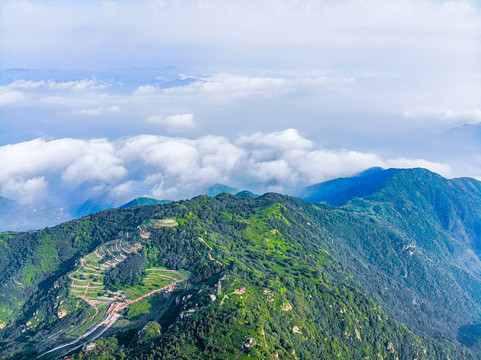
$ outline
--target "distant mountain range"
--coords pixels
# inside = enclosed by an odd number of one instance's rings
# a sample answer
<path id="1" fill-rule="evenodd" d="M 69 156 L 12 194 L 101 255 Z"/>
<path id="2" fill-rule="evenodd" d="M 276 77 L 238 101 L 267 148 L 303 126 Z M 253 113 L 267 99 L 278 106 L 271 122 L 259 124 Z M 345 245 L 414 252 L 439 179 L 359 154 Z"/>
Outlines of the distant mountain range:
<path id="1" fill-rule="evenodd" d="M 121 208 L 169 203 L 171 200 L 160 200 L 147 197 L 139 197 L 119 206 L 117 202 L 110 195 L 108 186 L 101 183 L 91 182 L 86 182 L 79 185 L 76 189 L 66 196 L 67 202 L 57 203 L 53 201 L 32 205 L 26 205 L 5 197 L 0 197 L 0 231 L 5 230 L 10 230 L 21 231 L 37 229 L 49 226 L 55 226 L 62 222 L 77 218 L 111 208 L 119 207 Z M 215 196 L 221 193 L 239 194 L 239 196 L 250 197 L 255 197 L 260 196 L 246 190 L 242 191 L 230 186 L 220 184 L 216 184 L 204 190 L 206 195 Z"/>

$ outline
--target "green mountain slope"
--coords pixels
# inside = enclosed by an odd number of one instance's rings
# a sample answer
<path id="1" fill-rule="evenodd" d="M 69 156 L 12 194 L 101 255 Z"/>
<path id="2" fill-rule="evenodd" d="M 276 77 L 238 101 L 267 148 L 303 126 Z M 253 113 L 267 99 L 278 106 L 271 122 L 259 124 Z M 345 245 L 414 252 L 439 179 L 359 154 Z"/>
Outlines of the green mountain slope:
<path id="1" fill-rule="evenodd" d="M 252 192 L 245 190 L 242 191 L 235 194 L 237 196 L 249 198 L 256 198 L 260 196 L 260 195 L 252 193 Z"/>
<path id="2" fill-rule="evenodd" d="M 480 240 L 481 212 L 481 182 L 466 178 L 449 180 L 423 169 L 394 170 L 376 171 L 370 182 L 363 185 L 370 190 L 365 197 L 351 191 L 349 197 L 342 196 L 345 204 L 337 211 L 350 212 L 355 219 L 345 227 L 335 223 L 327 229 L 333 235 L 347 239 L 343 247 L 338 247 L 336 255 L 363 284 L 371 289 L 371 295 L 381 303 L 390 314 L 412 328 L 422 333 L 433 331 L 440 336 L 454 337 L 462 326 L 479 323 L 481 318 L 480 304 L 481 282 Z M 359 177 L 341 179 L 348 189 L 358 188 Z M 339 199 L 335 189 L 330 192 L 329 186 L 324 186 L 324 198 Z M 345 234 L 354 230 L 367 240 L 359 242 L 358 237 L 348 238 Z M 379 225 L 392 232 L 392 236 L 379 236 Z M 369 226 L 365 221 L 370 218 L 377 226 Z"/>
<path id="3" fill-rule="evenodd" d="M 1 234 L 0 277 L 0 358 L 48 359 L 66 356 L 87 359 L 212 359 L 256 358 L 329 359 L 476 359 L 478 354 L 475 328 L 468 334 L 470 349 L 457 342 L 459 328 L 477 324 L 481 299 L 479 293 L 480 276 L 476 271 L 477 197 L 478 183 L 472 180 L 449 181 L 427 171 L 400 171 L 388 178 L 381 189 L 362 199 L 354 199 L 342 207 L 310 204 L 295 198 L 274 194 L 251 198 L 222 194 L 214 198 L 206 196 L 169 204 L 109 210 L 37 232 Z M 431 195 L 442 191 L 432 187 L 436 179 L 442 189 L 449 184 L 444 201 L 435 202 Z M 470 197 L 471 204 L 459 205 L 451 191 Z M 80 354 L 83 344 L 95 342 L 96 350 Z M 451 209 L 450 218 L 458 216 L 461 220 L 447 221 L 440 209 Z M 251 337 L 255 339 L 251 347 L 243 349 L 242 343 Z M 403 217 L 402 209 L 410 205 L 410 213 Z M 421 200 L 411 193 L 417 189 L 422 193 Z M 426 190 L 415 184 L 426 180 Z"/>

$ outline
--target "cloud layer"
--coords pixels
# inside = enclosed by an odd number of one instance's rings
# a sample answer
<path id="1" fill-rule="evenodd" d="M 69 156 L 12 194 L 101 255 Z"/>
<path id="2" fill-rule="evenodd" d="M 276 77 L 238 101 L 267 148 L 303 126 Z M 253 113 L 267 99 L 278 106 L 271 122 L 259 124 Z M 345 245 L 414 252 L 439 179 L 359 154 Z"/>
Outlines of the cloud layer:
<path id="1" fill-rule="evenodd" d="M 330 150 L 321 148 L 294 129 L 268 133 L 259 133 L 243 136 L 236 141 L 220 136 L 205 136 L 193 139 L 150 135 L 140 135 L 112 141 L 105 139 L 84 140 L 69 138 L 50 140 L 38 139 L 0 147 L 0 162 L 3 170 L 0 174 L 1 195 L 15 198 L 27 203 L 60 193 L 68 193 L 83 183 L 103 184 L 108 187 L 110 194 L 119 204 L 136 196 L 145 195 L 163 199 L 178 199 L 196 195 L 215 183 L 223 183 L 262 192 L 273 191 L 294 193 L 304 186 L 342 176 L 347 176 L 373 166 L 392 167 L 425 167 L 447 176 L 451 176 L 451 168 L 447 165 L 419 159 L 385 159 L 375 154 L 344 150 Z"/>
<path id="2" fill-rule="evenodd" d="M 371 166 L 423 166 L 447 176 L 481 176 L 480 140 L 477 135 L 481 126 L 480 40 L 481 30 L 481 7 L 477 1 L 403 0 L 307 0 L 183 1 L 133 0 L 77 1 L 7 0 L 0 2 L 0 48 L 2 73 L 0 77 L 0 193 L 30 203 L 53 196 L 63 196 L 88 183 L 98 189 L 106 189 L 112 198 L 122 201 L 140 195 L 174 199 L 192 196 L 216 181 L 254 189 L 294 192 L 296 187 L 355 173 Z"/>
<path id="3" fill-rule="evenodd" d="M 35 81 L 26 79 L 14 80 L 0 86 L 0 112 L 11 133 L 21 134 L 18 141 L 47 136 L 58 137 L 117 137 L 143 133 L 170 134 L 187 134 L 194 136 L 213 134 L 231 137 L 239 134 L 260 131 L 271 131 L 292 127 L 313 134 L 314 140 L 328 141 L 334 147 L 350 147 L 349 143 L 336 142 L 340 131 L 348 138 L 376 134 L 387 136 L 410 130 L 441 127 L 445 129 L 466 124 L 480 124 L 481 120 L 477 94 L 481 96 L 481 84 L 467 96 L 457 92 L 445 102 L 445 95 L 452 92 L 449 86 L 432 93 L 415 88 L 402 94 L 396 79 L 388 74 L 353 74 L 347 77 L 341 74 L 318 71 L 305 71 L 249 74 L 221 73 L 188 76 L 176 74 L 173 81 L 160 80 L 165 70 L 151 69 L 148 77 L 139 85 L 132 80 L 136 75 L 128 71 L 106 74 L 99 80 L 93 72 L 90 79 L 69 80 L 49 79 Z M 0 145 L 13 142 L 5 130 L 0 136 Z M 34 126 L 26 126 L 22 118 L 35 122 Z M 4 77 L 16 77 L 5 70 Z M 40 71 L 36 77 L 49 75 Z M 432 100 L 437 91 L 439 98 Z M 377 89 L 380 82 L 385 87 Z"/>

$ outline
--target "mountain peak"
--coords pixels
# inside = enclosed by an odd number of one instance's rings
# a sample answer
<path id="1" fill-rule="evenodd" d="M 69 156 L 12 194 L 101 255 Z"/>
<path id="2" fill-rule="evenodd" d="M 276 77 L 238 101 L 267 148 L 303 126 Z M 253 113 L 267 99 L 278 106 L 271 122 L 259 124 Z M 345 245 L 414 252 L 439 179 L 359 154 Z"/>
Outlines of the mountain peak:
<path id="1" fill-rule="evenodd" d="M 238 192 L 239 190 L 233 187 L 226 185 L 217 183 L 207 189 L 207 195 L 212 196 L 214 196 L 213 197 L 222 193 L 227 193 L 234 194 Z"/>
<path id="2" fill-rule="evenodd" d="M 159 200 L 151 198 L 145 197 L 140 197 L 135 199 L 134 199 L 127 203 L 120 206 L 118 207 L 121 208 L 127 208 L 140 206 L 151 205 L 166 204 L 172 202 L 168 200 Z"/>
<path id="3" fill-rule="evenodd" d="M 369 169 L 360 173 L 356 176 L 344 178 L 340 178 L 309 186 L 301 193 L 300 198 L 313 203 L 324 201 L 334 205 L 341 205 L 356 197 L 363 197 L 371 194 L 381 189 L 386 179 L 394 175 L 404 169 L 383 169 L 378 167 Z"/>

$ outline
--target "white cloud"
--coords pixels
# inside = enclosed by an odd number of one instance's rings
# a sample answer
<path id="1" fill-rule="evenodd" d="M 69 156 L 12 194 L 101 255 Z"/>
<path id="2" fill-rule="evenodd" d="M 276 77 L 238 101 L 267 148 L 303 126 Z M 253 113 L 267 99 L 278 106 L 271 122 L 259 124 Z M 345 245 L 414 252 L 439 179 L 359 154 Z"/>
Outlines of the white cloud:
<path id="1" fill-rule="evenodd" d="M 14 81 L 8 85 L 9 88 L 24 89 L 37 89 L 43 87 L 45 87 L 46 83 L 46 81 L 45 80 L 37 81 L 17 80 Z"/>
<path id="2" fill-rule="evenodd" d="M 474 125 L 472 124 L 477 124 L 481 123 L 481 109 L 474 109 L 472 110 L 464 111 L 460 112 L 456 112 L 451 110 L 445 110 L 441 118 L 442 120 L 446 120 L 454 123 L 469 124 Z"/>
<path id="3" fill-rule="evenodd" d="M 431 102 L 432 92 L 424 94 L 399 93 L 397 89 L 384 85 L 395 83 L 399 79 L 388 74 L 382 74 L 375 78 L 357 77 L 346 77 L 341 74 L 318 71 L 295 71 L 274 73 L 266 71 L 254 73 L 237 74 L 217 73 L 206 75 L 191 83 L 164 88 L 157 84 L 146 84 L 133 88 L 115 81 L 84 80 L 64 82 L 49 80 L 36 81 L 18 80 L 0 88 L 0 106 L 12 108 L 25 112 L 31 118 L 31 111 L 35 111 L 37 135 L 63 132 L 65 136 L 83 136 L 91 129 L 95 129 L 100 136 L 111 136 L 112 132 L 122 131 L 122 136 L 141 133 L 178 133 L 189 132 L 198 136 L 213 133 L 228 136 L 252 132 L 252 128 L 267 131 L 295 126 L 303 133 L 316 132 L 316 137 L 329 141 L 339 134 L 339 129 L 351 136 L 360 136 L 379 132 L 380 136 L 397 134 L 404 130 L 479 122 L 479 108 L 470 104 L 460 104 L 457 100 L 452 102 L 452 111 L 438 107 L 417 107 L 419 101 Z M 97 122 L 91 122 L 88 127 L 72 130 L 69 123 L 71 115 L 76 116 L 96 118 Z M 19 112 L 14 119 L 11 114 L 11 124 L 21 132 L 29 134 L 24 138 L 32 138 L 31 128 L 16 124 Z M 242 136 L 240 141 L 255 144 L 257 135 Z M 477 89 L 470 89 L 469 94 L 475 94 Z M 350 147 L 348 143 L 335 145 Z M 275 139 L 266 139 L 262 141 L 278 141 Z M 286 139 L 279 139 L 281 145 Z"/>
<path id="4" fill-rule="evenodd" d="M 122 165 L 122 160 L 111 153 L 112 146 L 107 145 L 105 146 L 93 146 L 88 152 L 71 163 L 65 170 L 62 175 L 63 179 L 69 182 L 80 183 L 84 181 L 91 180 L 109 181 L 121 178 L 127 174 L 127 170 Z"/>
<path id="5" fill-rule="evenodd" d="M 264 166 L 272 169 L 277 160 L 288 150 L 300 149 L 305 150 L 309 149 L 313 147 L 313 143 L 309 140 L 301 136 L 297 130 L 292 128 L 283 131 L 268 133 L 258 132 L 251 135 L 242 136 L 238 139 L 237 144 L 249 150 L 251 154 L 251 158 L 255 159 L 255 162 L 262 162 L 265 164 L 261 166 L 257 163 L 255 166 L 257 173 L 261 174 Z M 286 171 L 285 165 L 282 163 L 278 164 L 283 168 L 282 172 Z M 274 173 L 270 170 L 263 175 Z M 287 176 L 279 174 L 280 177 L 284 178 Z"/>
<path id="6" fill-rule="evenodd" d="M 135 191 L 136 181 L 130 180 L 116 186 L 112 188 L 111 192 L 114 197 L 120 199 L 128 198 L 126 199 L 129 199 L 127 201 L 132 199 L 135 196 L 130 194 L 135 193 Z"/>
<path id="7" fill-rule="evenodd" d="M 40 139 L 0 147 L 0 165 L 2 169 L 0 173 L 0 188 L 3 194 L 20 194 L 22 188 L 26 193 L 21 197 L 32 200 L 36 198 L 35 193 L 47 187 L 49 178 L 61 177 L 65 182 L 77 184 L 88 180 L 111 181 L 121 178 L 126 175 L 127 171 L 122 165 L 122 160 L 114 155 L 114 146 L 105 139 L 82 140 L 66 138 L 48 141 Z"/>
<path id="8" fill-rule="evenodd" d="M 49 80 L 47 83 L 47 88 L 54 90 L 66 90 L 84 91 L 88 91 L 103 90 L 106 86 L 105 84 L 101 84 L 95 80 L 88 80 L 84 79 L 84 80 L 75 81 L 61 82 L 57 82 L 53 80 Z"/>
<path id="9" fill-rule="evenodd" d="M 133 94 L 136 95 L 146 95 L 155 94 L 159 92 L 160 90 L 158 86 L 152 85 L 143 85 L 141 86 L 140 86 L 135 90 Z"/>
<path id="10" fill-rule="evenodd" d="M 291 167 L 289 163 L 284 160 L 260 161 L 260 162 L 255 159 L 251 159 L 248 164 L 249 165 L 248 172 L 256 181 L 263 182 L 269 182 L 273 181 L 278 185 L 279 189 L 283 189 L 283 185 L 288 188 L 293 186 L 298 179 L 298 173 Z"/>
<path id="11" fill-rule="evenodd" d="M 339 150 L 315 149 L 311 151 L 307 151 L 292 149 L 283 153 L 282 158 L 291 164 L 304 182 L 311 184 L 317 183 L 339 177 L 348 176 L 368 168 L 375 166 L 383 166 L 383 162 L 382 158 L 374 154 L 345 150 Z"/>
<path id="12" fill-rule="evenodd" d="M 26 177 L 36 176 L 53 171 L 59 171 L 67 166 L 77 157 L 79 153 L 83 153 L 82 148 L 85 142 L 74 139 L 63 139 L 48 141 L 41 139 L 37 139 L 29 141 L 0 147 L 0 162 L 2 170 L 0 173 L 0 183 L 6 181 L 10 178 L 19 177 L 17 176 Z"/>
<path id="13" fill-rule="evenodd" d="M 229 174 L 237 168 L 242 166 L 248 154 L 247 150 L 230 143 L 230 141 L 224 137 L 214 136 L 206 136 L 201 138 L 197 142 L 197 147 L 202 155 L 201 166 L 204 167 L 215 168 L 219 169 L 219 172 L 223 174 Z"/>
<path id="14" fill-rule="evenodd" d="M 23 101 L 25 98 L 23 94 L 21 92 L 17 91 L 10 91 L 4 88 L 0 87 L 0 107 L 11 105 L 15 103 Z"/>
<path id="15" fill-rule="evenodd" d="M 452 127 L 467 124 L 473 125 L 481 123 L 481 109 L 463 110 L 465 111 L 437 108 L 416 108 L 405 110 L 401 115 L 406 119 L 419 122 L 425 125 L 430 126 Z"/>
<path id="16" fill-rule="evenodd" d="M 148 117 L 147 121 L 151 123 L 165 127 L 168 131 L 173 132 L 182 132 L 192 130 L 195 128 L 194 119 L 194 115 L 189 113 L 185 114 L 177 114 L 165 116 L 166 115 L 153 115 Z"/>
<path id="17" fill-rule="evenodd" d="M 5 86 L 3 86 L 12 89 L 16 89 L 33 90 L 38 89 L 61 90 L 89 91 L 104 89 L 111 84 L 102 83 L 94 79 L 87 80 L 86 78 L 81 80 L 61 82 L 53 80 L 42 80 L 38 81 L 22 80 L 16 80 Z"/>
<path id="18" fill-rule="evenodd" d="M 241 145 L 254 148 L 263 147 L 271 148 L 280 150 L 295 149 L 308 149 L 312 147 L 313 143 L 299 134 L 298 130 L 291 128 L 286 130 L 267 134 L 260 132 L 247 136 L 241 136 L 238 142 Z"/>
<path id="19" fill-rule="evenodd" d="M 165 175 L 173 177 L 181 177 L 186 178 L 198 170 L 198 164 L 199 158 L 197 149 L 194 145 L 184 139 L 174 139 L 167 139 L 150 146 L 142 155 L 144 162 L 160 169 Z"/>
<path id="20" fill-rule="evenodd" d="M 32 202 L 43 196 L 47 188 L 47 183 L 44 177 L 36 177 L 28 179 L 24 179 L 20 177 L 16 177 L 9 179 L 2 184 L 2 191 L 7 197 L 11 197 L 17 200 L 21 203 L 27 204 Z"/>
<path id="21" fill-rule="evenodd" d="M 177 187 L 173 186 L 166 188 L 165 187 L 163 182 L 160 182 L 160 183 L 156 185 L 151 189 L 150 193 L 152 197 L 159 199 L 168 199 L 177 198 L 179 195 L 179 190 Z"/>
<path id="22" fill-rule="evenodd" d="M 235 143 L 222 136 L 207 136 L 194 139 L 148 135 L 133 136 L 112 141 L 105 139 L 80 140 L 68 138 L 48 141 L 41 139 L 0 147 L 0 189 L 2 194 L 21 198 L 25 201 L 33 201 L 46 194 L 63 193 L 62 188 L 71 188 L 83 182 L 91 181 L 115 198 L 124 200 L 146 194 L 159 198 L 176 199 L 194 196 L 215 183 L 223 183 L 239 187 L 244 187 L 254 183 L 252 190 L 260 192 L 271 191 L 294 193 L 304 186 L 338 177 L 349 176 L 372 166 L 391 167 L 424 167 L 448 177 L 458 175 L 450 165 L 424 159 L 408 158 L 386 158 L 377 154 L 343 149 L 337 150 L 325 149 L 301 135 L 295 128 L 277 132 L 247 135 Z M 55 183 L 56 188 L 49 188 L 49 182 Z M 469 169 L 471 171 L 480 173 L 481 169 Z"/>
<path id="23" fill-rule="evenodd" d="M 100 115 L 101 113 L 102 108 L 99 108 L 95 109 L 85 109 L 75 110 L 71 112 L 72 114 L 76 115 L 95 116 Z"/>
<path id="24" fill-rule="evenodd" d="M 114 97 L 107 92 L 107 88 L 113 85 L 106 82 L 101 82 L 94 79 L 89 80 L 83 79 L 84 80 L 71 81 L 61 82 L 63 81 L 47 80 L 34 81 L 28 80 L 15 80 L 6 85 L 0 85 L 0 107 L 35 108 L 37 117 L 41 118 L 44 113 L 49 110 L 61 115 L 69 114 L 86 115 L 90 116 L 105 113 L 111 113 L 118 112 L 120 109 Z M 70 108 L 70 111 L 58 111 L 58 109 Z M 48 119 L 48 123 L 57 119 Z"/>
<path id="25" fill-rule="evenodd" d="M 164 89 L 164 93 L 169 95 L 196 96 L 208 99 L 209 102 L 218 102 L 238 100 L 248 97 L 265 97 L 278 96 L 286 91 L 285 86 L 286 80 L 282 78 L 265 77 L 261 77 L 242 75 L 238 75 L 223 73 L 218 73 L 211 76 L 200 79 L 188 85 Z"/>
<path id="26" fill-rule="evenodd" d="M 92 116 L 96 116 L 114 113 L 118 113 L 121 110 L 119 106 L 113 106 L 106 108 L 100 107 L 94 108 L 74 109 L 67 113 L 69 115 L 73 115 L 88 116 L 86 117 Z"/>

